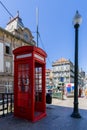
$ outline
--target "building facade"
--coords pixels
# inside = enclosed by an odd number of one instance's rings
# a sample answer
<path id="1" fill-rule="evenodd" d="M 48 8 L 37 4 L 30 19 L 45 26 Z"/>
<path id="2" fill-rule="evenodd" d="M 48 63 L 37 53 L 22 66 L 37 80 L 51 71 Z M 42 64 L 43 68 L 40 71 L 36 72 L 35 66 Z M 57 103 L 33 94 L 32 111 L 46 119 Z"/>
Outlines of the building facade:
<path id="1" fill-rule="evenodd" d="M 51 69 L 46 69 L 46 86 L 53 86 L 53 74 Z"/>
<path id="2" fill-rule="evenodd" d="M 10 20 L 7 25 L 5 29 L 4 29 L 0 27 L 0 92 L 13 92 L 13 81 L 14 67 L 14 63 L 13 65 L 14 60 L 13 53 L 12 53 L 14 49 L 19 48 L 17 47 L 29 45 L 34 46 L 35 44 L 35 43 L 33 39 L 34 37 L 32 35 L 30 30 L 23 25 L 22 20 L 19 16 L 18 14 L 15 18 L 11 19 Z"/>
<path id="3" fill-rule="evenodd" d="M 72 62 L 71 61 L 64 58 L 62 58 L 52 63 L 52 67 L 53 77 L 53 81 L 55 85 L 56 86 L 57 86 L 61 83 L 74 83 L 74 66 Z"/>

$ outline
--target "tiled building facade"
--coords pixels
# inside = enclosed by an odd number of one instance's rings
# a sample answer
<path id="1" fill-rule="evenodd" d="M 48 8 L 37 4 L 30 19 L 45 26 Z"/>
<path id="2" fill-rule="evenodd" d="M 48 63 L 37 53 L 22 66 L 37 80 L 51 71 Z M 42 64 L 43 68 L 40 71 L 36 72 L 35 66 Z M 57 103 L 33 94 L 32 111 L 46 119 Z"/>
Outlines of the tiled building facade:
<path id="1" fill-rule="evenodd" d="M 53 62 L 52 66 L 52 70 L 48 69 L 46 71 L 46 86 L 52 85 L 55 86 L 60 86 L 64 84 L 70 83 L 74 83 L 74 66 L 72 62 L 71 61 L 64 58 L 60 58 L 60 59 L 54 62 Z M 83 87 L 86 83 L 86 80 L 85 73 L 81 68 L 81 71 L 78 70 L 78 83 L 79 87 Z"/>
<path id="2" fill-rule="evenodd" d="M 57 86 L 60 82 L 69 83 L 74 83 L 74 66 L 72 62 L 71 61 L 64 58 L 62 58 L 58 60 L 54 62 L 53 62 L 52 66 L 53 70 L 52 68 L 53 76 L 53 80 L 55 85 Z"/>

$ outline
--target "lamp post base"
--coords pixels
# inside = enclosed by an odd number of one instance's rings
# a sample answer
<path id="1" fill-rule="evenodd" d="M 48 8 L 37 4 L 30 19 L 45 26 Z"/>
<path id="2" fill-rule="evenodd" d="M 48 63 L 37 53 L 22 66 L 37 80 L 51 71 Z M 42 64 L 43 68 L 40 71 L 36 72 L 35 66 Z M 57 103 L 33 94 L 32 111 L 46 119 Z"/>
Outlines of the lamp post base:
<path id="1" fill-rule="evenodd" d="M 73 112 L 71 115 L 71 117 L 76 118 L 81 118 L 81 115 L 78 113 Z"/>

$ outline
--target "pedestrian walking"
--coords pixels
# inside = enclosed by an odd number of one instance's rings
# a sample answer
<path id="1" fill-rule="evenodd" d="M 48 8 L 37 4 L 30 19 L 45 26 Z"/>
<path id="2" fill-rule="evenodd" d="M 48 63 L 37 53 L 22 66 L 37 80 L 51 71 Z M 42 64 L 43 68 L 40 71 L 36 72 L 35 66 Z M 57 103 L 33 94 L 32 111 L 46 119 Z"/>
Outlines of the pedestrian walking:
<path id="1" fill-rule="evenodd" d="M 82 91 L 81 87 L 80 89 L 79 87 L 79 97 L 81 97 Z"/>

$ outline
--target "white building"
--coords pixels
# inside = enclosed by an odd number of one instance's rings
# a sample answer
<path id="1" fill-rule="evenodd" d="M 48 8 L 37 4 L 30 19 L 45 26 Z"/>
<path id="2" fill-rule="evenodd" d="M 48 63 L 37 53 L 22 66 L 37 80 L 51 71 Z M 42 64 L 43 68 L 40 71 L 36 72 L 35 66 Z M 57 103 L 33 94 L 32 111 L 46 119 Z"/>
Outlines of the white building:
<path id="1" fill-rule="evenodd" d="M 46 86 L 53 86 L 53 74 L 51 69 L 46 69 Z"/>
<path id="2" fill-rule="evenodd" d="M 62 82 L 65 83 L 74 83 L 74 66 L 72 62 L 71 61 L 64 58 L 62 58 L 58 60 L 54 62 L 53 62 L 52 66 L 53 70 L 52 68 L 53 75 L 53 79 L 54 83 L 56 86 L 60 83 Z"/>

